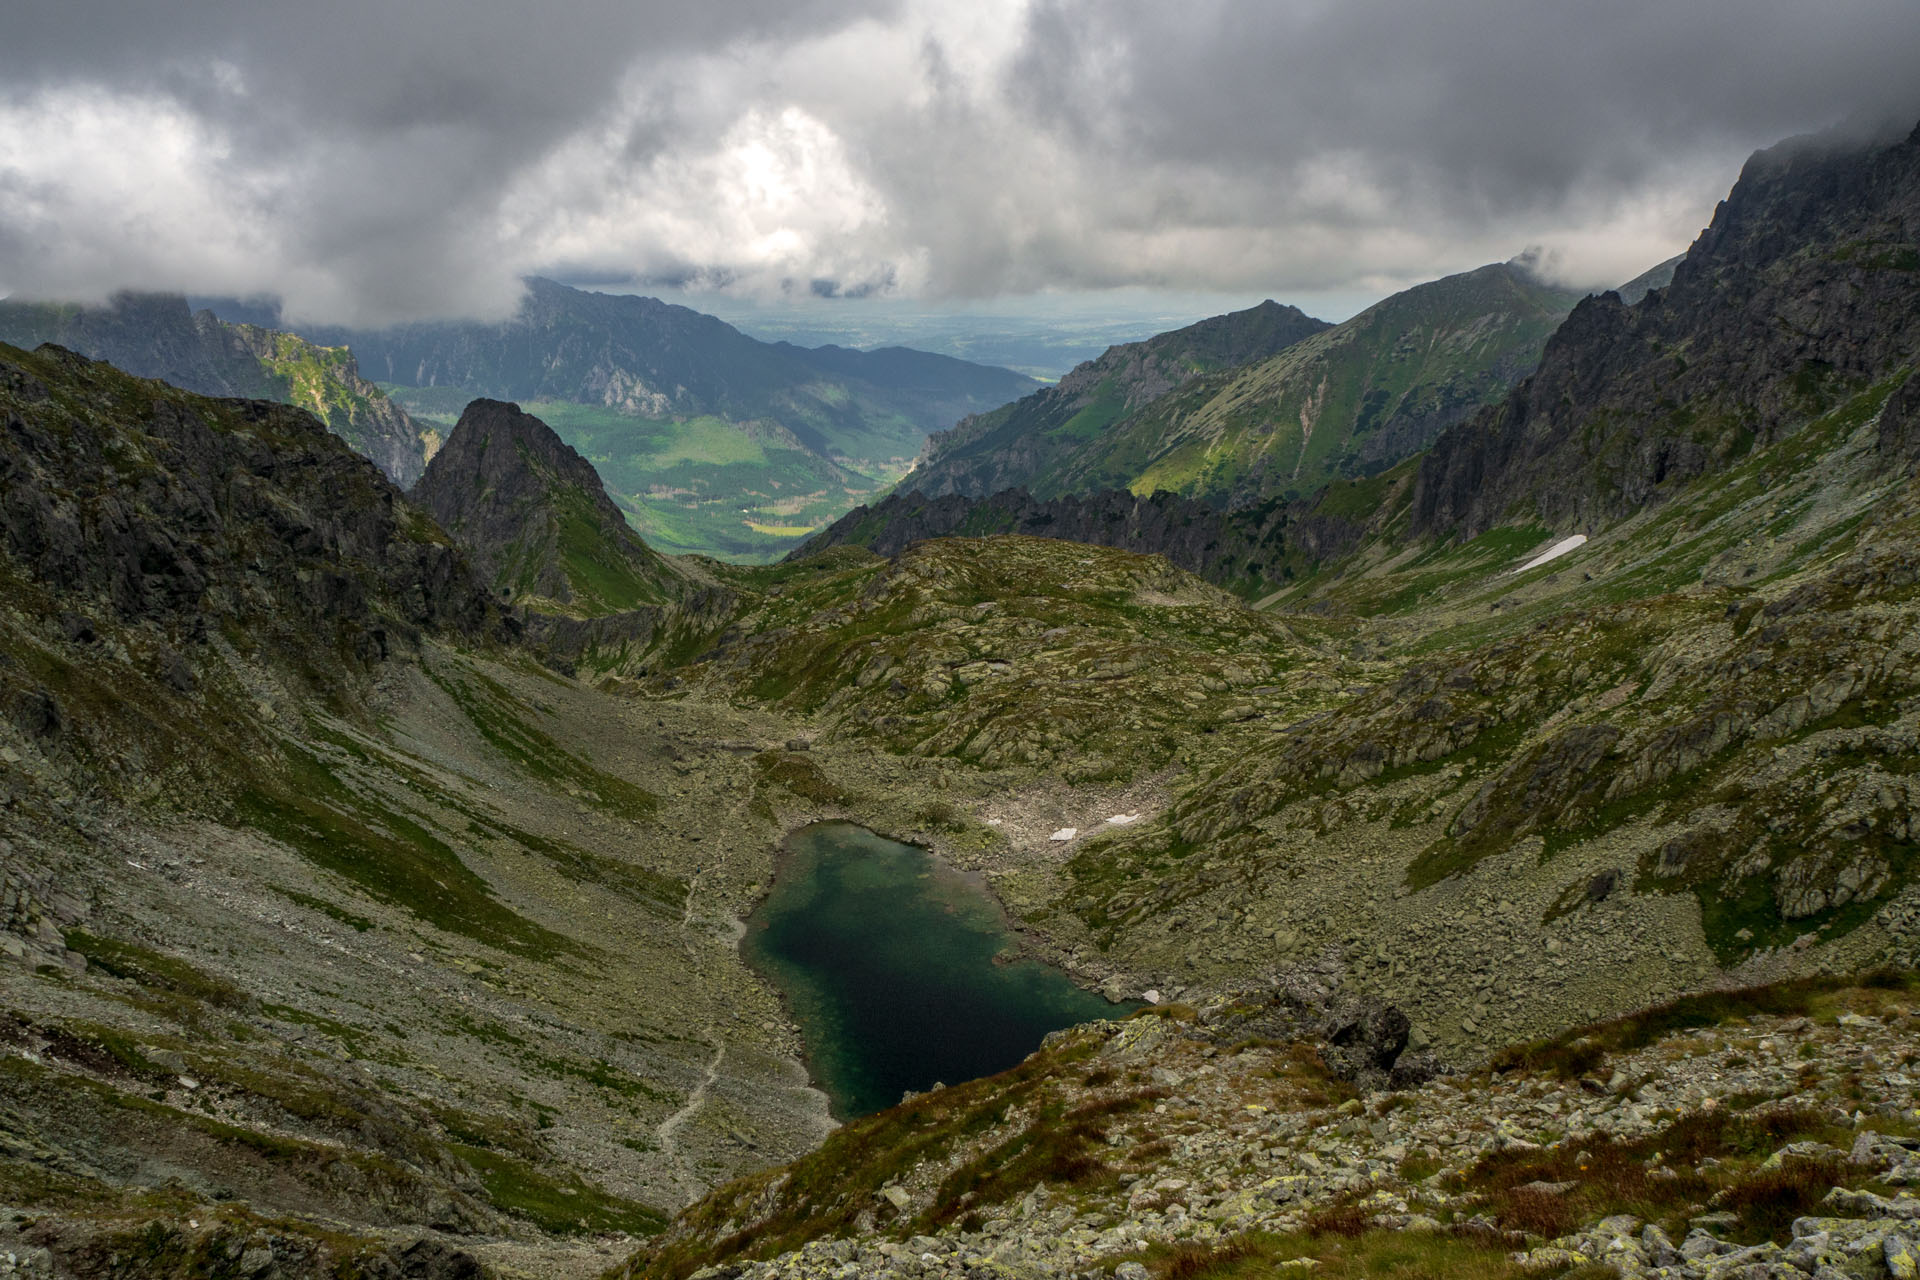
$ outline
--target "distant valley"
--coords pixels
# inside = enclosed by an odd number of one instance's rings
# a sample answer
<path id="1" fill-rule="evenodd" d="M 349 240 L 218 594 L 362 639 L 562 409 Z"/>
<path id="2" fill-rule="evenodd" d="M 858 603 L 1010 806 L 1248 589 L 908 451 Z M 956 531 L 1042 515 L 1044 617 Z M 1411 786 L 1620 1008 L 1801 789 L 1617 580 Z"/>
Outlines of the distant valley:
<path id="1" fill-rule="evenodd" d="M 1035 381 L 1010 371 L 902 348 L 871 351 L 757 342 L 711 316 L 648 298 L 589 293 L 535 278 L 517 317 L 502 325 L 410 325 L 382 331 L 311 330 L 313 339 L 351 347 L 374 379 L 416 416 L 449 428 L 469 400 L 482 396 L 522 403 L 537 412 L 592 461 L 637 529 L 662 551 L 755 561 L 776 556 L 865 497 L 877 495 L 903 475 L 930 432 L 1034 390 Z"/>

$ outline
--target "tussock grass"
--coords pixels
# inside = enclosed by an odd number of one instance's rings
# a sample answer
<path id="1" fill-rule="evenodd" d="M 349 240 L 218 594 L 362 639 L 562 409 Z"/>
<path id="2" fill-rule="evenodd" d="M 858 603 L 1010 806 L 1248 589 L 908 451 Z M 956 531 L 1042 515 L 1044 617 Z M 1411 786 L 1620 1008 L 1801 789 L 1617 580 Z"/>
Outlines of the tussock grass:
<path id="1" fill-rule="evenodd" d="M 1058 1101 L 1045 1106 L 1021 1132 L 975 1156 L 946 1177 L 936 1194 L 934 1204 L 924 1217 L 930 1225 L 944 1225 L 985 1206 L 1007 1202 L 1037 1185 L 1072 1186 L 1112 1183 L 1118 1174 L 1098 1153 L 1105 1149 L 1107 1119 L 1147 1107 L 1168 1095 L 1165 1089 L 1151 1088 L 1096 1100 L 1068 1109 Z"/>
<path id="2" fill-rule="evenodd" d="M 541 1172 L 527 1162 L 501 1152 L 456 1144 L 452 1149 L 474 1169 L 492 1204 L 553 1234 L 563 1235 L 610 1231 L 641 1235 L 653 1235 L 664 1226 L 664 1215 L 645 1205 L 611 1194 L 571 1174 L 561 1179 Z"/>
<path id="3" fill-rule="evenodd" d="M 1750 1242 L 1786 1239 L 1792 1219 L 1808 1212 L 1831 1187 L 1862 1182 L 1869 1174 L 1842 1161 L 1786 1159 L 1771 1170 L 1760 1167 L 1766 1157 L 1789 1142 L 1812 1140 L 1841 1143 L 1851 1139 L 1851 1130 L 1836 1126 L 1824 1113 L 1807 1108 L 1775 1107 L 1738 1112 L 1726 1107 L 1685 1116 L 1644 1137 L 1625 1143 L 1605 1133 L 1559 1147 L 1492 1153 L 1446 1181 L 1453 1190 L 1480 1194 L 1501 1229 L 1552 1239 L 1607 1215 L 1625 1213 L 1662 1224 L 1671 1233 L 1683 1233 L 1689 1216 L 1706 1202 L 1740 1215 L 1728 1236 Z M 1543 1184 L 1573 1184 L 1562 1191 L 1550 1191 Z"/>
<path id="4" fill-rule="evenodd" d="M 76 928 L 63 933 L 65 945 L 85 957 L 89 964 L 116 977 L 220 1007 L 239 1010 L 251 1007 L 253 999 L 236 985 L 180 959 L 128 941 L 101 937 Z"/>

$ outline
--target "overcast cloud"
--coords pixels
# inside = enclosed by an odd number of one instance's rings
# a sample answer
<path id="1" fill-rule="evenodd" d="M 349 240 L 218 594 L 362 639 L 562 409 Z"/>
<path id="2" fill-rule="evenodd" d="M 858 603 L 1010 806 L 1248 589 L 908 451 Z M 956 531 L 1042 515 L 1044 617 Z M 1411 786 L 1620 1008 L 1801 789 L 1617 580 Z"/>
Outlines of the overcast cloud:
<path id="1" fill-rule="evenodd" d="M 97 297 L 119 286 L 281 296 L 299 318 L 355 323 L 510 311 L 525 273 L 636 287 L 669 281 L 746 296 L 840 295 L 957 298 L 1138 286 L 1251 293 L 1380 292 L 1539 246 L 1573 283 L 1617 282 L 1686 245 L 1754 147 L 1862 114 L 1920 118 L 1920 16 L 1911 0 L 1181 0 L 729 0 L 725 3 L 589 0 L 542 4 L 368 0 L 318 6 L 15 0 L 0 39 L 0 288 L 34 296 Z"/>

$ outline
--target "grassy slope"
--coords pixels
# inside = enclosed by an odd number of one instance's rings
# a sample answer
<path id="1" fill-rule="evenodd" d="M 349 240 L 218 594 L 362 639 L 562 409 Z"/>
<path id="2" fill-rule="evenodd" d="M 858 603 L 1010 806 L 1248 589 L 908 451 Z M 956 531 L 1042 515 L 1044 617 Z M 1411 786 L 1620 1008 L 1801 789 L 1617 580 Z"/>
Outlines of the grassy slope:
<path id="1" fill-rule="evenodd" d="M 0 388 L 53 443 L 33 466 L 106 423 L 108 470 L 147 502 L 183 452 L 139 427 L 166 414 L 192 419 L 210 440 L 238 435 L 281 460 L 193 551 L 217 586 L 196 612 L 207 634 L 185 637 L 79 589 L 56 590 L 0 555 L 0 794 L 6 809 L 7 907 L 0 940 L 28 963 L 0 963 L 0 1107 L 37 1145 L 0 1152 L 0 1199 L 78 1218 L 80 1232 L 154 1229 L 172 1241 L 190 1216 L 212 1221 L 215 1199 L 249 1202 L 233 1216 L 309 1214 L 340 1223 L 344 1250 L 366 1229 L 437 1224 L 523 1239 L 656 1229 L 664 1208 L 759 1156 L 732 1141 L 730 1125 L 792 1152 L 814 1133 L 766 1034 L 731 1029 L 725 1085 L 735 1095 L 683 1123 L 669 1152 L 657 1127 L 685 1104 L 715 1051 L 703 1021 L 713 1008 L 752 1009 L 758 1029 L 778 1007 L 738 966 L 704 959 L 704 934 L 689 931 L 690 879 L 721 841 L 698 833 L 712 799 L 665 799 L 667 781 L 715 756 L 718 794 L 748 771 L 702 735 L 729 729 L 727 713 L 637 715 L 512 653 L 461 651 L 396 625 L 390 660 L 355 668 L 322 627 L 290 625 L 272 591 L 300 589 L 248 543 L 257 516 L 294 529 L 300 500 L 327 501 L 334 516 L 392 501 L 392 489 L 299 414 L 204 399 L 102 368 L 7 352 L 27 372 Z M 444 543 L 439 529 L 402 504 L 388 546 Z M 723 838 L 770 849 L 778 829 L 745 812 Z M 161 1194 L 130 1185 L 126 1170 L 154 1167 L 179 1180 Z M 36 734 L 14 712 L 29 693 L 54 710 Z M 226 561 L 251 566 L 250 591 L 225 589 Z M 317 492 L 301 479 L 312 468 L 339 481 Z"/>
<path id="2" fill-rule="evenodd" d="M 967 420 L 932 441 L 921 475 L 942 486 L 957 479 L 956 491 L 979 494 L 1024 485 L 1044 497 L 1076 488 L 1061 482 L 1061 471 L 1083 455 L 1097 454 L 1112 427 L 1162 397 L 1175 398 L 1194 380 L 1221 377 L 1324 328 L 1324 323 L 1270 303 L 1251 310 L 1214 318 L 1138 342 L 1116 346 L 1072 371 L 1061 383 Z M 1125 482 L 1116 480 L 1089 487 L 1111 487 Z"/>
<path id="3" fill-rule="evenodd" d="M 1882 383 L 1785 441 L 1547 565 L 1516 576 L 1510 569 L 1563 531 L 1505 527 L 1464 544 L 1400 547 L 1388 539 L 1275 601 L 1280 610 L 1309 602 L 1332 611 L 1352 656 L 1369 662 L 1377 681 L 1331 719 L 1303 727 L 1216 772 L 1177 801 L 1161 829 L 1125 836 L 1079 864 L 1086 921 L 1108 939 L 1121 938 L 1206 886 L 1166 880 L 1172 856 L 1197 847 L 1238 862 L 1253 885 L 1278 872 L 1257 853 L 1275 822 L 1358 828 L 1372 815 L 1399 831 L 1408 889 L 1429 889 L 1533 842 L 1544 879 L 1604 848 L 1642 894 L 1683 893 L 1698 899 L 1707 940 L 1724 964 L 1809 933 L 1830 941 L 1861 925 L 1919 871 L 1904 787 L 1885 784 L 1905 771 L 1915 687 L 1905 636 L 1915 624 L 1916 500 L 1908 478 L 1884 474 L 1870 450 L 1872 416 L 1891 385 Z"/>
<path id="4" fill-rule="evenodd" d="M 1423 447 L 1441 427 L 1504 392 L 1530 365 L 1576 298 L 1499 266 L 1410 289 L 1259 364 L 1176 391 L 1054 460 L 1041 477 L 1039 490 L 1050 493 L 1122 486 L 1142 495 L 1162 488 L 1215 500 L 1249 493 L 1295 496 L 1312 492 L 1337 477 L 1375 473 Z"/>
<path id="5" fill-rule="evenodd" d="M 547 470 L 523 449 L 522 460 L 542 484 L 540 496 L 527 502 L 516 518 L 522 535 L 503 550 L 495 570 L 495 585 L 519 604 L 545 612 L 580 617 L 598 616 L 666 603 L 676 589 L 678 577 L 653 549 L 634 536 L 624 520 L 611 526 L 596 497 Z M 549 597 L 561 594 L 559 579 L 564 579 L 566 600 Z"/>
<path id="6" fill-rule="evenodd" d="M 1164 489 L 1212 500 L 1307 494 L 1338 477 L 1377 473 L 1424 447 L 1441 428 L 1499 395 L 1532 366 L 1547 338 L 1577 299 L 1506 266 L 1493 266 L 1410 289 L 1260 361 L 1232 369 L 1204 359 L 1186 359 L 1174 389 L 1142 404 L 1124 379 L 1133 370 L 1116 366 L 1078 394 L 1035 397 L 984 416 L 928 462 L 936 472 L 947 457 L 1005 454 L 1004 484 L 1023 484 L 1041 498 L 1121 487 L 1143 495 Z"/>
<path id="7" fill-rule="evenodd" d="M 311 411 L 362 454 L 369 451 L 370 432 L 378 429 L 370 419 L 389 416 L 386 392 L 360 379 L 348 348 L 319 346 L 290 333 L 253 329 L 254 341 L 267 350 L 257 358 L 276 398 Z M 439 433 L 429 428 L 419 432 L 424 452 L 429 457 L 439 444 Z"/>
<path id="8" fill-rule="evenodd" d="M 726 626 L 731 639 L 713 648 L 696 639 L 684 651 L 699 658 L 674 673 L 796 716 L 822 718 L 836 738 L 912 755 L 951 757 L 982 768 L 1043 768 L 1079 782 L 1118 778 L 1176 759 L 1203 759 L 1201 744 L 1265 712 L 1279 715 L 1322 703 L 1327 685 L 1319 653 L 1288 624 L 1247 611 L 1229 596 L 1155 557 L 1037 538 L 942 539 L 918 545 L 892 564 L 851 549 L 766 570 L 734 571 L 749 603 Z"/>

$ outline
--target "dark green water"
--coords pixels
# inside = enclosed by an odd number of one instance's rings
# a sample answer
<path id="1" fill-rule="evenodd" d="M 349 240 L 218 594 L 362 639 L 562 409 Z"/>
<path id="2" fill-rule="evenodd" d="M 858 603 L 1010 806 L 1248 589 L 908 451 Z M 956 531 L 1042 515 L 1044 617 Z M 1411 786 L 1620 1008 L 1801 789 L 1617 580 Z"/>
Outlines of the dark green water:
<path id="1" fill-rule="evenodd" d="M 1062 972 L 1034 960 L 997 965 L 992 958 L 1015 941 L 993 901 L 974 883 L 921 850 L 837 821 L 810 826 L 791 836 L 771 893 L 750 919 L 743 947 L 747 959 L 780 987 L 803 1031 L 814 1076 L 844 1119 L 894 1106 L 905 1092 L 972 1079 L 1008 1068 L 1035 1050 L 1048 1032 L 1089 1020 L 1124 1015 L 1130 1008 L 1076 987 Z"/>

